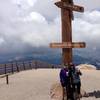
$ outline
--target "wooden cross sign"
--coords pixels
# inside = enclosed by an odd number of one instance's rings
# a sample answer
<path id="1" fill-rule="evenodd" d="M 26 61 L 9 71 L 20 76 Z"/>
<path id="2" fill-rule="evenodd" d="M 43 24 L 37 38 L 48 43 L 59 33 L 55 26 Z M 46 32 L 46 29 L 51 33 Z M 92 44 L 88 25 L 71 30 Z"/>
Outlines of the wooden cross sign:
<path id="1" fill-rule="evenodd" d="M 83 42 L 77 42 L 73 43 L 72 40 L 72 19 L 74 19 L 73 12 L 74 11 L 80 12 L 84 12 L 84 8 L 80 6 L 76 5 L 74 5 L 73 0 L 62 0 L 60 1 L 55 3 L 55 5 L 59 7 L 60 9 L 61 7 L 61 13 L 62 27 L 62 43 L 51 43 L 50 46 L 52 48 L 62 48 L 62 59 L 63 57 L 62 62 L 65 66 L 65 64 L 68 64 L 72 62 L 72 48 L 85 48 L 86 44 Z"/>

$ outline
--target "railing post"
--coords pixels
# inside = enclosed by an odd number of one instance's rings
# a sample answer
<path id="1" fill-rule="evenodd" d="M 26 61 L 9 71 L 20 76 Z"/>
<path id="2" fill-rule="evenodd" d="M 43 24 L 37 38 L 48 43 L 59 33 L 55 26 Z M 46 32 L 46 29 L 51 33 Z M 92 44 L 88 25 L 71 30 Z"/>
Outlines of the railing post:
<path id="1" fill-rule="evenodd" d="M 30 69 L 32 69 L 32 66 L 30 61 L 29 64 Z"/>
<path id="2" fill-rule="evenodd" d="M 26 70 L 24 61 L 23 63 L 23 67 L 25 71 Z"/>
<path id="3" fill-rule="evenodd" d="M 17 72 L 19 72 L 19 68 L 17 62 L 16 63 Z"/>
<path id="4" fill-rule="evenodd" d="M 4 69 L 5 71 L 5 75 L 7 72 L 6 67 L 6 63 Z"/>
<path id="5" fill-rule="evenodd" d="M 52 67 L 53 70 L 55 68 L 53 64 Z"/>
<path id="6" fill-rule="evenodd" d="M 13 62 L 11 65 L 12 75 L 14 73 Z"/>
<path id="7" fill-rule="evenodd" d="M 37 61 L 35 61 L 35 69 L 37 69 Z"/>
<path id="8" fill-rule="evenodd" d="M 9 84 L 8 74 L 7 76 L 6 74 L 6 84 Z"/>

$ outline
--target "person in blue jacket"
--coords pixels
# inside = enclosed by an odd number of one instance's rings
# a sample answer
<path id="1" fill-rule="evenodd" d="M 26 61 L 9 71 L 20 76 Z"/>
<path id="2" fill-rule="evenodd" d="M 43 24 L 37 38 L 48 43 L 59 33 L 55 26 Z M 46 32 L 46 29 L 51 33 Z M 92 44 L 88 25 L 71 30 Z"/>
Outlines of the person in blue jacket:
<path id="1" fill-rule="evenodd" d="M 68 66 L 64 66 L 60 71 L 60 80 L 62 87 L 66 89 L 67 96 L 67 100 L 72 97 L 71 95 L 70 82 L 69 73 Z M 71 100 L 73 100 L 72 98 Z"/>
<path id="2" fill-rule="evenodd" d="M 68 83 L 68 70 L 66 66 L 65 66 L 61 69 L 60 74 L 60 80 L 62 87 L 66 87 L 66 86 Z"/>

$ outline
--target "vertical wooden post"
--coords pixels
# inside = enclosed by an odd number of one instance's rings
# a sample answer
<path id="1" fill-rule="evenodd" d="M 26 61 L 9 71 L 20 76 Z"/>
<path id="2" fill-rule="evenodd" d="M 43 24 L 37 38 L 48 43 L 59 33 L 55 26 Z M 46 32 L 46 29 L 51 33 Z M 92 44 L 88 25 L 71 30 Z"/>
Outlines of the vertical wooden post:
<path id="1" fill-rule="evenodd" d="M 61 8 L 61 13 L 62 27 L 62 42 L 68 42 L 72 43 L 72 29 L 71 20 L 72 20 L 71 16 L 70 12 L 71 14 L 70 10 L 62 9 Z M 72 62 L 72 48 L 63 48 L 62 51 L 62 58 L 63 56 L 62 60 L 64 61 L 62 61 L 64 65 L 65 64 Z M 66 4 L 69 4 L 69 0 L 61 0 L 62 2 L 66 2 Z"/>
<path id="2" fill-rule="evenodd" d="M 53 66 L 55 65 L 50 65 L 52 66 L 52 69 L 56 68 Z"/>
<path id="3" fill-rule="evenodd" d="M 25 71 L 26 70 L 24 61 L 23 63 L 23 67 Z"/>
<path id="4" fill-rule="evenodd" d="M 11 65 L 12 75 L 14 72 L 13 62 Z"/>
<path id="5" fill-rule="evenodd" d="M 7 67 L 6 69 L 6 63 L 4 69 L 5 70 L 5 74 L 7 74 L 7 69 L 6 71 Z"/>
<path id="6" fill-rule="evenodd" d="M 35 61 L 35 69 L 37 69 L 37 61 Z"/>
<path id="7" fill-rule="evenodd" d="M 6 84 L 9 84 L 8 74 L 7 76 L 6 74 Z"/>
<path id="8" fill-rule="evenodd" d="M 32 68 L 31 62 L 30 61 L 29 64 L 31 70 Z"/>
<path id="9" fill-rule="evenodd" d="M 17 72 L 19 72 L 19 68 L 17 62 L 16 63 Z"/>

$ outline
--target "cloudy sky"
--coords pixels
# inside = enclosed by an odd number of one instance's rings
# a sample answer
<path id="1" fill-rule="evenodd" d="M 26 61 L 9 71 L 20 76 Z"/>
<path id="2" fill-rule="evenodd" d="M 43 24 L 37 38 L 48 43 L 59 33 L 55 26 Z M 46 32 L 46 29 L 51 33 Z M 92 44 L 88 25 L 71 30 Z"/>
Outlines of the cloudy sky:
<path id="1" fill-rule="evenodd" d="M 49 47 L 49 43 L 52 42 L 61 41 L 60 16 L 60 9 L 55 6 L 54 3 L 54 2 L 58 0 L 0 0 L 0 55 L 2 54 L 17 53 L 26 52 L 32 50 L 34 51 L 34 48 L 47 47 Z M 100 0 L 74 0 L 75 5 L 76 4 L 79 4 L 85 7 L 85 12 L 81 14 L 79 13 L 75 13 L 75 18 L 73 22 L 73 41 L 85 41 L 87 44 L 87 48 L 91 49 L 92 50 L 100 50 L 100 5 Z"/>

